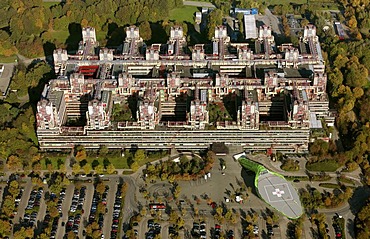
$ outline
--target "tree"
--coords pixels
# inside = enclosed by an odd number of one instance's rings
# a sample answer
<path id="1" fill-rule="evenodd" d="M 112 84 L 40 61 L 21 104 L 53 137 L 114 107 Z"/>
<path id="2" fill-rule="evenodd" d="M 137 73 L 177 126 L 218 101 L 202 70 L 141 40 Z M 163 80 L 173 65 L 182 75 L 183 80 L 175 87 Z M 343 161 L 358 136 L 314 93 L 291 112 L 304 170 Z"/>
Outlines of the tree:
<path id="1" fill-rule="evenodd" d="M 9 221 L 7 220 L 0 220 L 0 234 L 4 239 L 7 236 L 9 236 L 11 232 L 12 228 L 12 227 Z"/>
<path id="2" fill-rule="evenodd" d="M 107 168 L 107 173 L 109 174 L 113 174 L 115 172 L 115 168 L 113 164 L 109 164 Z"/>
<path id="3" fill-rule="evenodd" d="M 92 168 L 90 163 L 86 163 L 83 167 L 83 169 L 85 173 L 85 174 L 89 174 L 91 172 Z"/>
<path id="4" fill-rule="evenodd" d="M 101 193 L 99 194 L 103 194 L 105 190 L 105 185 L 101 182 L 99 182 L 96 187 L 96 192 Z"/>
<path id="5" fill-rule="evenodd" d="M 177 222 L 177 226 L 180 230 L 185 224 L 185 222 L 183 218 L 182 217 L 178 217 Z"/>
<path id="6" fill-rule="evenodd" d="M 136 161 L 132 163 L 130 167 L 135 173 L 140 167 L 140 164 L 139 166 L 138 161 L 137 163 Z"/>
<path id="7" fill-rule="evenodd" d="M 207 153 L 206 160 L 208 163 L 212 165 L 214 162 L 216 158 L 216 156 L 214 152 L 212 151 L 208 151 Z"/>
<path id="8" fill-rule="evenodd" d="M 152 35 L 151 27 L 149 22 L 147 21 L 143 21 L 145 22 L 140 23 L 139 28 L 140 32 L 140 36 L 142 37 L 144 41 L 147 41 L 151 39 Z"/>
<path id="9" fill-rule="evenodd" d="M 80 149 L 77 152 L 75 157 L 78 162 L 82 162 L 81 161 L 86 159 L 87 156 L 86 149 L 82 146 L 77 147 Z"/>
<path id="10" fill-rule="evenodd" d="M 75 239 L 76 238 L 76 234 L 72 231 L 69 231 L 67 235 L 67 239 Z"/>
<path id="11" fill-rule="evenodd" d="M 21 169 L 23 165 L 22 166 L 22 161 L 17 157 L 19 156 L 13 155 L 12 155 L 8 157 L 7 163 L 7 167 L 12 170 L 17 170 Z"/>
<path id="12" fill-rule="evenodd" d="M 145 152 L 144 150 L 140 149 L 138 149 L 135 154 L 134 157 L 134 161 L 139 163 L 145 160 L 146 157 Z"/>
<path id="13" fill-rule="evenodd" d="M 59 215 L 58 209 L 55 207 L 50 207 L 49 212 L 50 210 L 50 216 L 53 218 L 60 216 Z"/>
<path id="14" fill-rule="evenodd" d="M 102 174 L 104 171 L 104 166 L 100 164 L 96 166 L 94 170 L 95 170 L 96 174 Z"/>
<path id="15" fill-rule="evenodd" d="M 216 26 L 218 26 L 222 24 L 222 11 L 219 9 L 215 9 L 208 15 L 207 32 L 207 37 L 210 41 L 214 35 Z"/>
<path id="16" fill-rule="evenodd" d="M 304 27 L 306 27 L 309 23 L 309 22 L 305 17 L 301 22 L 301 26 Z"/>
<path id="17" fill-rule="evenodd" d="M 361 87 L 365 86 L 368 81 L 367 79 L 368 75 L 368 71 L 367 70 L 362 64 L 358 63 L 358 59 L 356 56 L 353 60 L 353 57 L 347 65 L 346 76 L 345 74 L 346 83 L 348 86 L 353 87 Z"/>
<path id="18" fill-rule="evenodd" d="M 102 232 L 99 230 L 94 230 L 92 234 L 93 239 L 97 239 L 101 238 L 101 236 Z"/>
<path id="19" fill-rule="evenodd" d="M 109 152 L 109 150 L 106 145 L 101 145 L 99 149 L 98 154 L 100 157 L 105 157 Z"/>
<path id="20" fill-rule="evenodd" d="M 20 230 L 15 232 L 13 238 L 16 239 L 24 239 L 33 238 L 34 236 L 34 232 L 33 228 L 29 227 L 29 228 L 20 227 L 22 228 Z"/>
<path id="21" fill-rule="evenodd" d="M 81 168 L 79 164 L 80 163 L 75 163 L 72 168 L 72 170 L 74 174 L 78 174 L 80 172 Z"/>
<path id="22" fill-rule="evenodd" d="M 10 217 L 13 213 L 15 209 L 14 200 L 14 199 L 11 195 L 7 195 L 5 198 L 5 200 L 3 202 L 2 208 L 2 212 L 8 217 Z"/>
<path id="23" fill-rule="evenodd" d="M 97 209 L 97 213 L 100 214 L 100 213 L 105 214 L 106 206 L 106 205 L 101 202 L 99 203 L 98 204 Z"/>
<path id="24" fill-rule="evenodd" d="M 14 180 L 10 182 L 9 186 L 8 191 L 13 197 L 17 197 L 19 193 L 19 185 L 18 181 Z"/>

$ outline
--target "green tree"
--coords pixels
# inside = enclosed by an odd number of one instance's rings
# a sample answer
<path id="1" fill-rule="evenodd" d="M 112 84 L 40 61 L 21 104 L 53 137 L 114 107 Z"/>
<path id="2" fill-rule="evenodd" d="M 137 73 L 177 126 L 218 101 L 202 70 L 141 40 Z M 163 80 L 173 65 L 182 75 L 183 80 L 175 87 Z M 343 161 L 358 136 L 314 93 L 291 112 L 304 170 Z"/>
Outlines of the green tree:
<path id="1" fill-rule="evenodd" d="M 105 157 L 109 152 L 109 150 L 106 145 L 101 145 L 98 152 L 99 157 Z"/>
<path id="2" fill-rule="evenodd" d="M 134 161 L 138 163 L 139 163 L 145 160 L 146 157 L 145 152 L 144 150 L 140 149 L 138 149 L 135 154 L 134 157 Z"/>
<path id="3" fill-rule="evenodd" d="M 210 41 L 214 35 L 216 26 L 218 26 L 222 24 L 222 11 L 219 9 L 215 9 L 208 15 L 207 32 L 207 37 Z"/>
<path id="4" fill-rule="evenodd" d="M 137 163 L 136 161 L 132 163 L 130 167 L 135 173 L 140 167 L 140 164 L 139 166 L 138 161 Z"/>
<path id="5" fill-rule="evenodd" d="M 10 182 L 9 186 L 8 191 L 13 197 L 17 197 L 19 193 L 19 185 L 18 181 L 14 180 Z"/>
<path id="6" fill-rule="evenodd" d="M 150 24 L 148 21 L 143 21 L 139 26 L 140 34 L 144 41 L 146 41 L 150 40 L 152 36 L 152 32 Z"/>

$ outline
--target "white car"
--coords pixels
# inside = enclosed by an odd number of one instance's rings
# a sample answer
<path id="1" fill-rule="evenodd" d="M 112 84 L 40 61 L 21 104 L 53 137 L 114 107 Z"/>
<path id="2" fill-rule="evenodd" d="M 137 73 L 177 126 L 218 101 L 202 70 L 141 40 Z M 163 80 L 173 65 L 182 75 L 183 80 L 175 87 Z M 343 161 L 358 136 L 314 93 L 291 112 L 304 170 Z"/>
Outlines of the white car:
<path id="1" fill-rule="evenodd" d="M 253 234 L 258 234 L 259 233 L 259 229 L 257 225 L 254 225 L 253 232 Z"/>

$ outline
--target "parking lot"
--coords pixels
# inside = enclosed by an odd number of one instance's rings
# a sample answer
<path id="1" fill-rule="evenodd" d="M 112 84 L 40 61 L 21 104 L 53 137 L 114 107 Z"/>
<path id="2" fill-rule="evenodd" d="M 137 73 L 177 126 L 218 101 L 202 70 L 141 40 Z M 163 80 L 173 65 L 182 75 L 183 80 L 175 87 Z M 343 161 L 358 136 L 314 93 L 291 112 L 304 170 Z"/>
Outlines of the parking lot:
<path id="1" fill-rule="evenodd" d="M 4 188 L 9 188 L 10 182 L 17 181 L 18 189 L 12 189 L 11 193 L 16 195 L 14 201 L 14 205 L 13 220 L 15 231 L 22 227 L 33 229 L 35 237 L 41 234 L 45 234 L 52 239 L 55 238 L 66 238 L 72 236 L 68 234 L 73 234 L 79 238 L 84 238 L 88 237 L 86 228 L 92 223 L 97 223 L 99 226 L 98 230 L 102 238 L 122 238 L 123 235 L 119 232 L 120 224 L 122 224 L 123 206 L 122 190 L 123 186 L 123 178 L 117 176 L 109 178 L 95 177 L 97 178 L 80 178 L 74 180 L 64 187 L 60 187 L 51 192 L 48 183 L 41 178 L 38 184 L 33 184 L 31 178 L 25 176 L 21 178 L 17 176 L 3 183 L 0 190 L 1 201 L 8 195 L 3 195 Z M 98 192 L 97 187 L 98 184 L 102 184 L 103 190 Z"/>

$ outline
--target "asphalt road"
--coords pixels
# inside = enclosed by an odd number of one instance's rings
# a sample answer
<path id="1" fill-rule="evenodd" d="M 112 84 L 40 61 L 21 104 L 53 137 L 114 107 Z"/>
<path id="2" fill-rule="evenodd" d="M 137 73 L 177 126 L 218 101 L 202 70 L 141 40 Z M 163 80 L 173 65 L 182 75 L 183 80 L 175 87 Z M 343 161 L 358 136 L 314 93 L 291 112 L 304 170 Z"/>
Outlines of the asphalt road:
<path id="1" fill-rule="evenodd" d="M 89 218 L 92 201 L 93 196 L 94 192 L 94 187 L 93 183 L 84 183 L 83 186 L 86 186 L 86 191 L 85 200 L 83 206 L 84 213 L 83 213 L 81 218 L 82 218 L 79 229 L 79 234 L 78 232 L 79 238 L 83 238 L 82 233 L 84 229 L 85 221 L 88 221 Z"/>
<path id="2" fill-rule="evenodd" d="M 122 219 L 123 223 L 128 223 L 131 217 L 134 213 L 138 211 L 138 207 L 135 194 L 136 194 L 136 186 L 135 179 L 129 176 L 124 176 L 122 180 L 128 184 L 128 187 L 124 201 L 123 214 Z"/>
<path id="3" fill-rule="evenodd" d="M 66 191 L 65 198 L 62 204 L 62 217 L 60 217 L 58 224 L 57 232 L 56 234 L 56 238 L 63 238 L 63 237 L 65 233 L 65 226 L 62 226 L 62 222 L 66 223 L 68 220 L 68 213 L 70 209 L 72 199 L 75 186 L 71 182 L 71 184 L 67 186 Z"/>
<path id="4" fill-rule="evenodd" d="M 41 222 L 43 221 L 46 213 L 46 209 L 47 207 L 45 202 L 45 198 L 46 186 L 44 186 L 43 188 L 43 192 L 44 191 L 40 200 L 40 205 L 39 210 L 37 216 L 36 225 L 37 229 L 35 230 L 40 230 L 40 226 L 43 224 Z"/>
<path id="5" fill-rule="evenodd" d="M 24 190 L 21 200 L 19 204 L 17 213 L 14 218 L 13 222 L 15 223 L 19 223 L 21 218 L 25 217 L 24 216 L 26 206 L 27 208 L 28 201 L 30 197 L 30 194 L 32 190 L 32 183 L 29 177 L 21 179 L 27 183 L 19 186 L 24 188 Z"/>
<path id="6" fill-rule="evenodd" d="M 102 233 L 104 234 L 105 238 L 110 238 L 110 233 L 112 225 L 114 205 L 115 200 L 115 196 L 117 189 L 117 185 L 119 181 L 117 177 L 116 179 L 111 179 L 107 184 L 109 187 L 109 189 L 107 197 L 107 202 L 106 206 L 108 210 L 104 217 L 104 221 Z"/>

